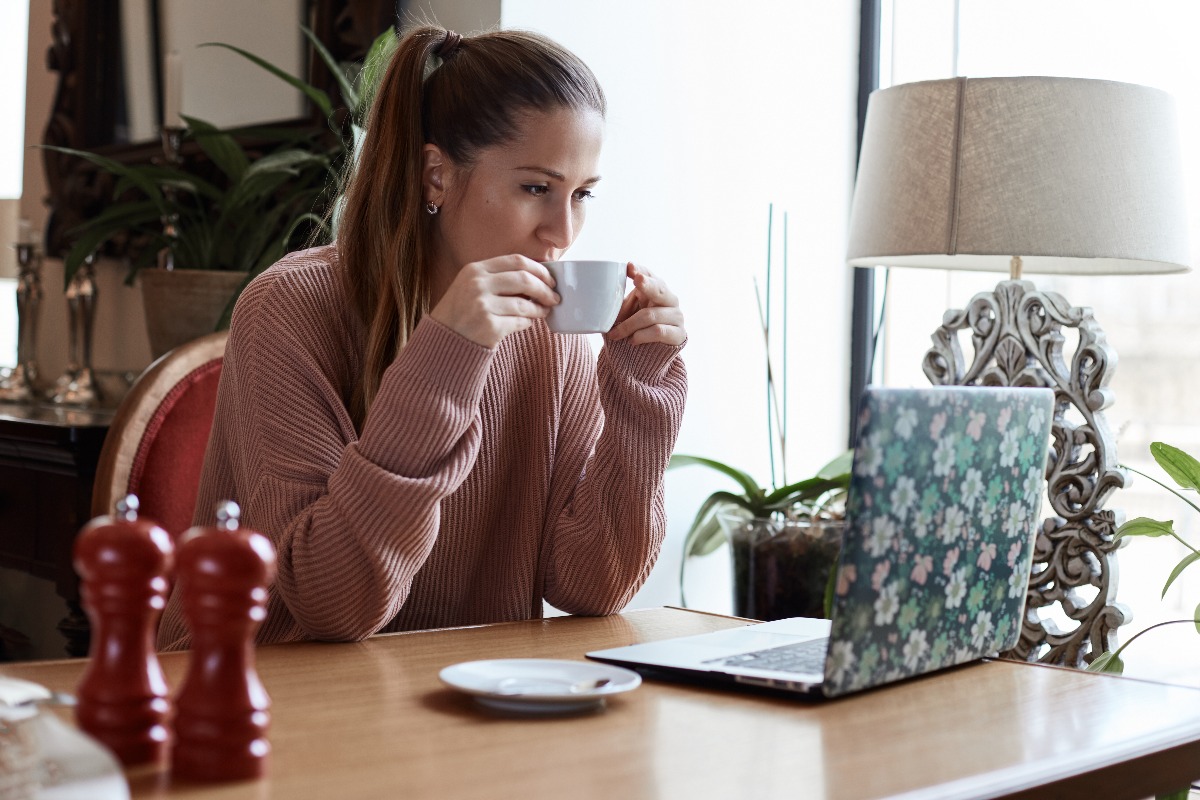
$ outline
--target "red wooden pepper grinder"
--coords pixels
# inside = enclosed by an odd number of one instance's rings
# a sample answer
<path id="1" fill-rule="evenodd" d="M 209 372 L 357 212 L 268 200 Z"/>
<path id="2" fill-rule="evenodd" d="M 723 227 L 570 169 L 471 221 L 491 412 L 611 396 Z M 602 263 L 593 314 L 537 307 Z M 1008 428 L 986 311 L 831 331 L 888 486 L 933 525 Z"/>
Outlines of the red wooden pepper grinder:
<path id="1" fill-rule="evenodd" d="M 138 518 L 138 498 L 132 494 L 117 502 L 114 514 L 93 519 L 81 531 L 74 545 L 74 568 L 80 576 L 82 601 L 92 627 L 89 660 L 77 689 L 76 717 L 80 727 L 110 748 L 125 766 L 153 762 L 163 757 L 169 736 L 165 723 L 170 710 L 167 685 L 155 652 L 156 626 L 170 588 L 168 578 L 173 562 L 173 545 L 169 534 L 151 521 Z"/>
<path id="2" fill-rule="evenodd" d="M 265 615 L 268 586 L 274 577 L 276 556 L 272 543 L 262 534 L 239 527 L 239 506 L 228 500 L 217 505 L 215 527 L 192 527 L 182 536 L 177 553 L 177 578 L 184 617 L 192 636 L 188 673 L 176 698 L 175 739 L 172 755 L 172 777 L 192 781 L 231 781 L 260 777 L 265 771 L 270 748 L 267 738 L 270 700 L 257 675 L 254 663 L 254 636 Z"/>

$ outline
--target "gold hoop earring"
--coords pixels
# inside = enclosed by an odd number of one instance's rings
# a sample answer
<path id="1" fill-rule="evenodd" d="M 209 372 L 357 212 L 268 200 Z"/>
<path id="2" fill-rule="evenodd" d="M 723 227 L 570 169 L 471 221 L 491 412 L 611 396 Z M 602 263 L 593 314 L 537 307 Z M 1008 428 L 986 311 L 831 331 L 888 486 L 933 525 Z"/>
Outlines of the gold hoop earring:
<path id="1" fill-rule="evenodd" d="M 432 202 L 427 202 L 424 207 L 426 212 L 431 216 L 436 215 L 439 211 L 439 206 Z"/>

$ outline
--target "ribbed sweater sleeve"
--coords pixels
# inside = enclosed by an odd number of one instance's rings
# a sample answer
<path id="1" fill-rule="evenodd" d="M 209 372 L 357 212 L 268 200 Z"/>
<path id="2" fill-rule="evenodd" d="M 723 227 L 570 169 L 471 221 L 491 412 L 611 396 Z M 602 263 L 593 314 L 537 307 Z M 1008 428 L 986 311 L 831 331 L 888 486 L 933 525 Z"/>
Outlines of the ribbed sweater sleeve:
<path id="1" fill-rule="evenodd" d="M 268 599 L 268 614 L 257 638 L 265 642 L 297 639 L 360 640 L 377 632 L 396 615 L 438 535 L 440 501 L 458 487 L 473 465 L 479 445 L 478 406 L 493 354 L 431 320 L 423 320 L 386 373 L 359 438 L 349 417 L 342 388 L 334 384 L 337 353 L 346 351 L 345 331 L 336 325 L 315 326 L 309 300 L 328 296 L 330 274 L 323 263 L 318 270 L 291 269 L 277 281 L 269 272 L 249 287 L 239 301 L 225 355 L 214 426 L 197 503 L 197 521 L 202 521 L 220 499 L 236 499 L 243 507 L 243 524 L 268 534 L 277 548 L 278 574 Z M 160 646 L 170 648 L 188 645 L 177 597 L 172 597 L 160 627 Z"/>
<path id="2" fill-rule="evenodd" d="M 545 598 L 554 606 L 569 613 L 601 615 L 622 609 L 644 583 L 656 561 L 666 530 L 663 488 L 663 476 L 682 421 L 687 389 L 686 371 L 677 347 L 655 344 L 635 346 L 626 341 L 606 342 L 592 372 L 590 359 L 577 355 L 568 362 L 559 440 L 561 472 L 577 481 L 552 521 L 550 553 L 545 581 Z"/>
<path id="3" fill-rule="evenodd" d="M 405 348 L 385 373 L 358 442 L 344 443 L 341 461 L 328 477 L 326 493 L 306 508 L 292 508 L 294 477 L 279 482 L 279 467 L 266 458 L 256 471 L 260 477 L 252 492 L 257 508 L 267 510 L 266 526 L 284 530 L 277 543 L 279 561 L 277 591 L 293 617 L 310 637 L 343 641 L 367 638 L 392 619 L 406 600 L 413 578 L 426 560 L 439 532 L 440 501 L 458 487 L 473 465 L 479 448 L 478 407 L 491 353 L 426 318 L 419 325 Z M 304 416 L 305 402 L 290 402 L 285 406 L 275 405 L 260 423 L 259 453 L 283 452 L 281 445 L 321 422 Z M 355 603 L 345 603 L 347 589 L 354 591 Z"/>

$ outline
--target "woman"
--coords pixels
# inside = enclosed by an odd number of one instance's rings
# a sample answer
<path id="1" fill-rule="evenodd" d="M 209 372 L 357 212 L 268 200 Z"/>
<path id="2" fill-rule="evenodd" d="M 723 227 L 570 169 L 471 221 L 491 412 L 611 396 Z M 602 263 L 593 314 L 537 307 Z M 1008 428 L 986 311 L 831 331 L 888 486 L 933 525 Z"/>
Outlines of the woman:
<path id="1" fill-rule="evenodd" d="M 438 27 L 421 27 L 403 37 L 377 92 L 355 173 L 350 179 L 336 243 L 290 255 L 258 277 L 242 294 L 233 319 L 196 511 L 197 522 L 209 524 L 217 500 L 234 499 L 242 505 L 242 524 L 271 536 L 279 553 L 278 574 L 258 638 L 262 643 L 307 639 L 358 641 L 375 633 L 540 617 L 543 598 L 568 613 L 605 614 L 622 609 L 649 575 L 665 533 L 662 478 L 682 418 L 687 382 L 679 351 L 686 337 L 676 298 L 658 278 L 630 263 L 631 289 L 596 361 L 582 337 L 551 334 L 542 319 L 559 300 L 543 261 L 559 259 L 578 235 L 597 172 L 605 109 L 603 93 L 587 66 L 559 45 L 534 34 L 504 30 L 464 38 Z M 159 646 L 174 650 L 189 645 L 176 595 L 169 603 L 160 628 Z"/>

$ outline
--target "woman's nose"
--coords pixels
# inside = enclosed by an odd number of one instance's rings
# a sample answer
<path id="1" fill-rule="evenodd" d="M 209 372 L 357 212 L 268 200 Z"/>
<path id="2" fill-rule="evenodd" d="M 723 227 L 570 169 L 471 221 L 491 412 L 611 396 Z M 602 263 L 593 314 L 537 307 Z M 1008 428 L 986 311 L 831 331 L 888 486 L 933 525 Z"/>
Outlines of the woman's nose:
<path id="1" fill-rule="evenodd" d="M 577 228 L 573 211 L 569 205 L 564 207 L 555 207 L 543 220 L 538 231 L 539 238 L 544 242 L 560 250 L 565 250 L 572 244 Z"/>

